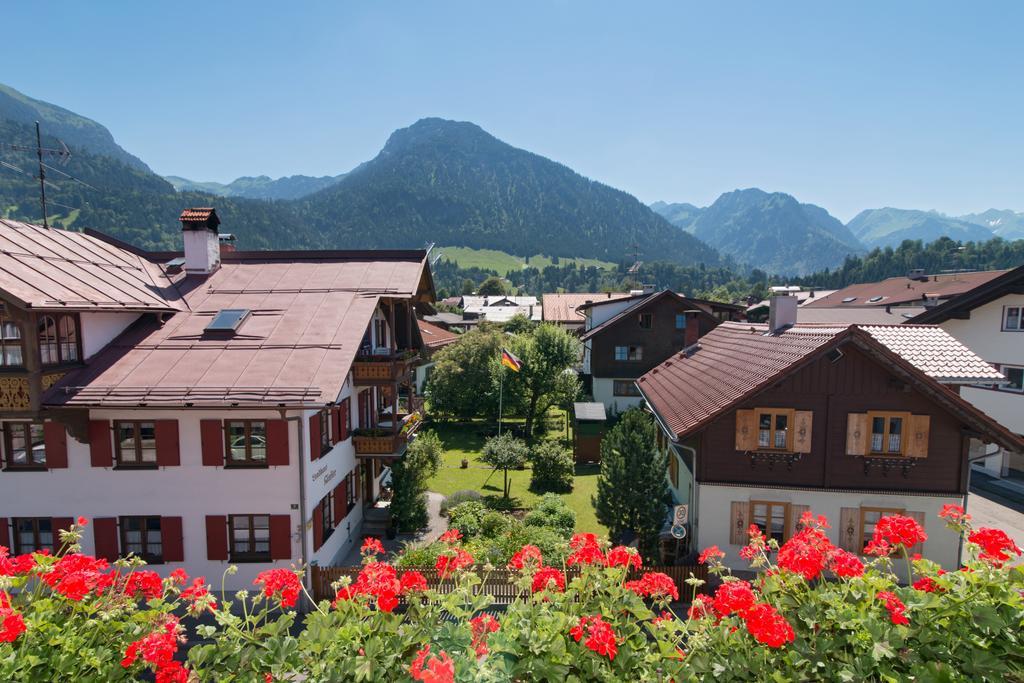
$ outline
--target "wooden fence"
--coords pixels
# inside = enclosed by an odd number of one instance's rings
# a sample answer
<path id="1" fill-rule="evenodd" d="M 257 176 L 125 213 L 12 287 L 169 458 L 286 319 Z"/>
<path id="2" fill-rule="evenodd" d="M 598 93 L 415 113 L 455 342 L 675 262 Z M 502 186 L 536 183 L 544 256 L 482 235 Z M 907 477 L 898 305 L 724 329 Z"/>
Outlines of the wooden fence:
<path id="1" fill-rule="evenodd" d="M 488 572 L 479 571 L 483 581 L 477 588 L 478 592 L 486 593 L 497 603 L 507 604 L 515 598 L 518 590 L 513 582 L 518 573 L 505 569 L 495 569 Z M 335 593 L 331 585 L 343 577 L 348 577 L 354 582 L 362 567 L 356 566 L 334 566 L 324 567 L 316 566 L 311 568 L 314 596 L 317 601 L 334 599 Z M 682 601 L 688 602 L 693 588 L 684 582 L 692 576 L 707 582 L 707 566 L 674 565 L 649 567 L 641 571 L 631 571 L 629 579 L 638 578 L 648 572 L 661 572 L 675 580 Z M 406 568 L 418 571 L 426 578 L 428 586 L 442 594 L 451 593 L 455 588 L 455 582 L 450 578 L 442 581 L 437 570 L 432 567 L 424 568 Z M 579 568 L 569 568 L 566 573 L 569 580 L 579 575 Z M 697 590 L 702 593 L 707 588 L 706 584 Z"/>

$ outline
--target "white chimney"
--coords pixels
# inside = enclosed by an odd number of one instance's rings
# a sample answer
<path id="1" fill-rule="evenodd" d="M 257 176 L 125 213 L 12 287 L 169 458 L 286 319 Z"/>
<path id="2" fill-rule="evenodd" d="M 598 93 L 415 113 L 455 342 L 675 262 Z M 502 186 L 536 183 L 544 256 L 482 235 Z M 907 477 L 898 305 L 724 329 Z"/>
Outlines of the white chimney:
<path id="1" fill-rule="evenodd" d="M 179 219 L 182 224 L 186 274 L 210 274 L 219 268 L 221 261 L 220 241 L 218 231 L 220 221 L 214 208 L 190 208 L 183 211 Z"/>
<path id="2" fill-rule="evenodd" d="M 770 298 L 769 313 L 769 328 L 772 333 L 780 332 L 784 328 L 794 325 L 797 321 L 798 301 L 797 297 L 786 295 L 775 295 Z"/>

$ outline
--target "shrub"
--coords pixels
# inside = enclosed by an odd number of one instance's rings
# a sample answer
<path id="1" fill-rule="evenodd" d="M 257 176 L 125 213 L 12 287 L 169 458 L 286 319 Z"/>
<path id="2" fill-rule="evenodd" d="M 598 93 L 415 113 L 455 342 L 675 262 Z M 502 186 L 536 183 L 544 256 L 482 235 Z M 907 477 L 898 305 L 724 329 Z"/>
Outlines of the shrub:
<path id="1" fill-rule="evenodd" d="M 465 538 L 470 538 L 476 536 L 480 533 L 481 525 L 481 519 L 487 510 L 483 503 L 476 501 L 467 501 L 449 509 L 449 528 L 457 528 Z"/>
<path id="2" fill-rule="evenodd" d="M 525 516 L 524 522 L 527 526 L 540 527 L 547 527 L 561 534 L 567 540 L 575 530 L 576 520 L 576 514 L 561 497 L 555 494 L 546 494 L 538 505 Z"/>
<path id="3" fill-rule="evenodd" d="M 532 471 L 530 489 L 536 492 L 569 492 L 573 489 L 574 467 L 574 462 L 570 451 L 554 441 L 539 441 L 532 449 L 530 456 L 532 464 Z"/>
<path id="4" fill-rule="evenodd" d="M 442 514 L 447 514 L 450 509 L 466 501 L 479 501 L 482 497 L 479 491 L 473 490 L 460 490 L 455 492 L 442 501 L 441 506 L 441 510 Z"/>

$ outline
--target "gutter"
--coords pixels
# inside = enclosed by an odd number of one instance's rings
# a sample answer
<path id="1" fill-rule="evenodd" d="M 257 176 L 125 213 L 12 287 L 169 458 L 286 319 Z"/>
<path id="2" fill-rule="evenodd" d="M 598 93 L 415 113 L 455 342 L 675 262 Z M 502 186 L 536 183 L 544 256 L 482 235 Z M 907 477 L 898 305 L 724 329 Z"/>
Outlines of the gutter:
<path id="1" fill-rule="evenodd" d="M 292 417 L 285 417 L 285 410 L 281 410 L 282 418 L 287 422 L 296 422 L 298 437 L 298 451 L 297 455 L 299 468 L 299 501 L 301 554 L 300 558 L 306 590 L 311 594 L 313 590 L 310 573 L 307 535 L 305 531 L 306 513 L 305 459 L 302 454 L 302 449 L 304 441 L 304 422 L 302 414 Z M 309 607 L 304 603 L 308 600 L 303 594 L 302 601 L 304 607 Z"/>

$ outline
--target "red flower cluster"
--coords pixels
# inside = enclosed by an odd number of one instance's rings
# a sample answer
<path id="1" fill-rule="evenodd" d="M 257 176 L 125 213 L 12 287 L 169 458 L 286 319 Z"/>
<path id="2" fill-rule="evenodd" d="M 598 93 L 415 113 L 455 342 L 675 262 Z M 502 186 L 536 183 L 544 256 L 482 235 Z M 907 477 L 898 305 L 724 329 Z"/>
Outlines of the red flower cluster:
<path id="1" fill-rule="evenodd" d="M 617 637 L 610 625 L 604 621 L 601 615 L 581 616 L 579 623 L 570 630 L 570 634 L 577 643 L 583 640 L 583 645 L 600 655 L 606 656 L 613 661 L 617 653 Z"/>
<path id="2" fill-rule="evenodd" d="M 712 603 L 715 610 L 720 616 L 727 616 L 735 612 L 739 613 L 744 611 L 755 604 L 756 597 L 749 583 L 745 581 L 730 581 L 722 584 L 717 590 Z"/>
<path id="3" fill-rule="evenodd" d="M 452 683 L 454 679 L 454 663 L 445 651 L 441 651 L 437 657 L 430 655 L 430 644 L 418 651 L 416 657 L 411 664 L 409 670 L 411 677 L 415 680 L 427 683 Z"/>
<path id="4" fill-rule="evenodd" d="M 378 610 L 387 613 L 392 612 L 399 603 L 398 597 L 414 591 L 423 591 L 427 589 L 426 579 L 418 572 L 413 571 L 405 573 L 400 579 L 394 567 L 386 563 L 371 561 L 364 566 L 354 583 L 337 591 L 334 607 L 341 600 L 347 600 L 359 595 L 375 597 Z"/>
<path id="5" fill-rule="evenodd" d="M 612 548 L 607 552 L 606 559 L 606 566 L 611 567 L 622 566 L 628 569 L 640 569 L 642 565 L 642 561 L 640 555 L 635 549 L 624 546 L 617 546 Z"/>
<path id="6" fill-rule="evenodd" d="M 822 530 L 813 526 L 805 526 L 781 546 L 778 553 L 777 565 L 781 568 L 800 575 L 806 580 L 810 581 L 818 577 L 825 568 L 829 555 L 834 547 Z"/>
<path id="7" fill-rule="evenodd" d="M 104 573 L 109 567 L 108 561 L 80 554 L 69 554 L 60 558 L 42 578 L 51 589 L 72 600 L 80 601 L 91 592 L 99 596 L 112 585 L 114 578 L 112 574 Z"/>
<path id="8" fill-rule="evenodd" d="M 35 566 L 35 560 L 32 554 L 26 554 L 10 557 L 7 547 L 0 545 L 0 576 L 14 576 L 29 573 Z"/>
<path id="9" fill-rule="evenodd" d="M 169 577 L 174 584 L 179 585 L 183 585 L 187 582 L 188 578 L 187 572 L 183 568 L 179 568 L 172 571 Z"/>
<path id="10" fill-rule="evenodd" d="M 700 619 L 709 616 L 715 616 L 714 605 L 714 600 L 709 596 L 703 594 L 699 594 L 694 597 L 694 601 L 688 611 L 688 618 L 692 620 Z"/>
<path id="11" fill-rule="evenodd" d="M 262 586 L 263 595 L 268 598 L 277 597 L 281 607 L 289 608 L 294 607 L 297 602 L 302 587 L 298 575 L 293 571 L 285 569 L 271 569 L 259 573 L 252 584 Z"/>
<path id="12" fill-rule="evenodd" d="M 193 580 L 192 584 L 181 592 L 181 598 L 190 601 L 189 612 L 194 615 L 200 612 L 205 608 L 211 611 L 216 609 L 216 602 L 206 586 L 204 577 L 198 577 Z"/>
<path id="13" fill-rule="evenodd" d="M 360 551 L 362 555 L 382 555 L 386 552 L 380 540 L 374 536 L 365 538 Z"/>
<path id="14" fill-rule="evenodd" d="M 887 591 L 881 591 L 876 594 L 877 598 L 882 601 L 889 612 L 892 623 L 898 625 L 906 625 L 910 623 L 908 618 L 905 615 L 906 606 L 894 593 Z"/>
<path id="15" fill-rule="evenodd" d="M 697 560 L 699 564 L 706 564 L 710 561 L 722 560 L 725 556 L 725 554 L 717 545 L 713 545 L 704 549 L 699 555 Z M 752 526 L 750 530 L 757 529 L 757 526 Z"/>
<path id="16" fill-rule="evenodd" d="M 900 547 L 908 549 L 927 540 L 927 535 L 922 527 L 915 519 L 900 515 L 884 516 L 876 523 L 872 540 L 865 548 L 865 553 L 882 556 L 887 556 Z"/>
<path id="17" fill-rule="evenodd" d="M 938 589 L 938 585 L 932 577 L 925 576 L 919 579 L 912 584 L 912 587 L 916 590 L 928 593 L 933 593 Z"/>
<path id="18" fill-rule="evenodd" d="M 22 615 L 13 610 L 10 606 L 10 597 L 4 592 L 0 592 L 0 642 L 13 642 L 22 633 L 27 629 Z"/>
<path id="19" fill-rule="evenodd" d="M 440 542 L 452 544 L 461 541 L 462 537 L 462 533 L 456 528 L 451 528 L 439 537 Z"/>
<path id="20" fill-rule="evenodd" d="M 488 654 L 487 639 L 488 635 L 499 630 L 500 626 L 498 621 L 488 614 L 482 614 L 470 620 L 472 639 L 471 648 L 472 646 L 478 658 Z"/>
<path id="21" fill-rule="evenodd" d="M 944 504 L 938 514 L 939 517 L 954 525 L 960 525 L 971 520 L 971 515 L 967 514 L 962 506 L 954 504 Z"/>
<path id="22" fill-rule="evenodd" d="M 447 552 L 438 556 L 435 566 L 440 575 L 441 580 L 447 578 L 457 571 L 472 566 L 475 560 L 471 554 L 461 548 L 455 548 L 452 553 Z"/>
<path id="23" fill-rule="evenodd" d="M 178 647 L 178 639 L 180 628 L 177 618 L 172 616 L 167 619 L 162 628 L 158 629 L 141 639 L 130 644 L 126 650 L 120 665 L 125 668 L 130 668 L 140 657 L 155 670 L 157 683 L 184 683 L 188 678 L 188 672 L 181 664 L 173 659 Z"/>
<path id="24" fill-rule="evenodd" d="M 574 552 L 568 557 L 566 562 L 567 566 L 605 564 L 607 560 L 600 548 L 599 542 L 595 534 L 589 533 L 578 533 L 573 536 L 570 541 L 570 547 Z"/>
<path id="25" fill-rule="evenodd" d="M 565 590 L 566 582 L 566 577 L 562 571 L 552 567 L 542 567 L 534 574 L 531 588 L 533 593 L 549 590 L 556 592 L 561 592 Z"/>
<path id="26" fill-rule="evenodd" d="M 739 551 L 739 556 L 743 559 L 749 561 L 753 560 L 759 553 L 768 552 L 767 541 L 761 529 L 755 524 L 751 524 L 748 529 L 749 543 Z M 718 550 L 717 546 L 711 546 L 719 553 L 722 558 L 726 555 Z"/>
<path id="27" fill-rule="evenodd" d="M 509 568 L 520 570 L 527 568 L 537 568 L 543 566 L 543 559 L 541 551 L 538 547 L 534 545 L 526 544 L 512 556 L 508 564 Z"/>
<path id="28" fill-rule="evenodd" d="M 129 574 L 125 581 L 124 593 L 137 599 L 140 594 L 146 600 L 156 599 L 163 595 L 163 581 L 157 573 L 149 570 L 138 570 Z"/>
<path id="29" fill-rule="evenodd" d="M 828 556 L 827 565 L 828 569 L 834 573 L 837 577 L 844 578 L 850 578 L 862 576 L 864 572 L 865 568 L 863 563 L 857 555 L 848 551 L 837 548 L 833 548 Z"/>
<path id="30" fill-rule="evenodd" d="M 980 546 L 981 550 L 978 558 L 999 567 L 1014 556 L 1018 556 L 1023 552 L 1003 530 L 983 527 L 969 534 L 968 541 Z"/>
<path id="31" fill-rule="evenodd" d="M 650 572 L 643 575 L 640 580 L 626 581 L 623 587 L 643 597 L 650 597 L 658 600 L 679 599 L 678 589 L 673 579 L 665 574 L 658 572 Z"/>
<path id="32" fill-rule="evenodd" d="M 761 643 L 773 648 L 778 648 L 795 640 L 795 634 L 794 630 L 787 620 L 772 606 L 764 603 L 758 603 L 743 611 L 741 616 L 747 629 L 756 640 Z"/>
<path id="33" fill-rule="evenodd" d="M 653 618 L 651 623 L 655 626 L 659 626 L 660 624 L 672 621 L 674 617 L 670 612 L 666 611 L 662 611 L 660 615 Z"/>

